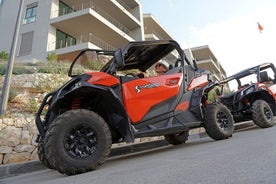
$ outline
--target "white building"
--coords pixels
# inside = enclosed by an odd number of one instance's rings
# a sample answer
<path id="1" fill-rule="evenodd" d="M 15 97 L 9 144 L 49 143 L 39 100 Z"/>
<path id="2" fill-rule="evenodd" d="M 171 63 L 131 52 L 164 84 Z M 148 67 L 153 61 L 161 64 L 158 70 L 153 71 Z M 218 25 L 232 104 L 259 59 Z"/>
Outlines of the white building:
<path id="1" fill-rule="evenodd" d="M 16 61 L 26 61 L 45 60 L 49 53 L 54 52 L 58 55 L 60 60 L 70 60 L 75 56 L 77 52 L 83 49 L 88 48 L 115 49 L 121 47 L 130 41 L 137 41 L 144 40 L 143 25 L 143 20 L 140 2 L 136 0 L 49 0 L 24 0 L 22 18 L 20 25 L 18 41 L 16 52 L 17 56 Z M 0 31 L 2 36 L 0 38 L 0 51 L 4 51 L 9 52 L 11 45 L 17 16 L 19 7 L 20 1 L 10 0 L 2 0 L 0 10 Z"/>

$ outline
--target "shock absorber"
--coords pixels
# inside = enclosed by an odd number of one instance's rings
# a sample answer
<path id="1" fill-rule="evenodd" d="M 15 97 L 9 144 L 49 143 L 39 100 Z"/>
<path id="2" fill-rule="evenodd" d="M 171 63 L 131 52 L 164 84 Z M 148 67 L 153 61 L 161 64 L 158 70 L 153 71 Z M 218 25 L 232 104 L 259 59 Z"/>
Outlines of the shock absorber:
<path id="1" fill-rule="evenodd" d="M 81 99 L 79 98 L 74 98 L 72 101 L 71 109 L 80 109 L 81 105 Z"/>

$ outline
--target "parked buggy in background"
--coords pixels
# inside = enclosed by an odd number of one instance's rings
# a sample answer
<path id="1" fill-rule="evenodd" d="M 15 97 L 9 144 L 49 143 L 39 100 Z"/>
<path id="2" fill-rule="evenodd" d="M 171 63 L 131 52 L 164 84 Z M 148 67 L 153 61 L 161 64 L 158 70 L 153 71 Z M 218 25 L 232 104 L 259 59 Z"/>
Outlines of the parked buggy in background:
<path id="1" fill-rule="evenodd" d="M 254 67 L 247 69 L 228 77 L 220 82 L 221 86 L 220 90 L 217 91 L 218 97 L 218 101 L 227 106 L 230 110 L 233 116 L 235 123 L 240 122 L 251 120 L 258 126 L 262 128 L 265 128 L 273 126 L 274 122 L 273 118 L 276 114 L 276 71 L 275 66 L 271 63 L 265 63 Z"/>

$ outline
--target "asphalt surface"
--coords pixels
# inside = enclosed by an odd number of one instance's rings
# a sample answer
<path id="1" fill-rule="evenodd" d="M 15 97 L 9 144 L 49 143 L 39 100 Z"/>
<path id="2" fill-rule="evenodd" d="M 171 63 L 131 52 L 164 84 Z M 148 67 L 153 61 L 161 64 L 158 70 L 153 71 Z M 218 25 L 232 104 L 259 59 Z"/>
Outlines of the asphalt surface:
<path id="1" fill-rule="evenodd" d="M 25 174 L 34 172 L 49 169 L 43 165 L 40 161 L 27 161 L 29 162 L 24 162 L 12 164 L 9 164 L 0 166 L 0 179 L 3 178 L 11 177 Z M 110 154 L 109 157 L 110 158 L 122 155 L 127 154 L 143 151 L 157 148 L 165 146 L 169 145 L 168 144 L 166 140 L 159 140 L 155 141 L 151 141 L 142 143 L 138 143 L 119 147 L 113 148 L 112 149 Z M 242 129 L 254 126 L 255 125 L 251 122 L 243 122 L 245 123 L 236 124 L 235 127 L 235 131 L 238 131 Z M 205 132 L 200 132 L 198 133 L 190 134 L 188 140 L 204 138 L 208 136 Z"/>

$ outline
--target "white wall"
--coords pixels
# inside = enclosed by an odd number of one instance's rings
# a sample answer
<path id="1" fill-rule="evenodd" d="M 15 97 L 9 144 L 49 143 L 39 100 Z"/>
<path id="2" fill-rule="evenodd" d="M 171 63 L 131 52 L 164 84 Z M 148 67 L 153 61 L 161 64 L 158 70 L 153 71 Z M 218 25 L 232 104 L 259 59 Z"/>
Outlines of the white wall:
<path id="1" fill-rule="evenodd" d="M 53 0 L 25 0 L 23 7 L 22 18 L 19 31 L 17 48 L 16 55 L 16 61 L 27 61 L 31 62 L 39 60 L 40 61 L 46 60 L 47 55 L 48 37 L 48 31 L 54 32 L 53 28 L 49 24 L 50 20 L 51 8 Z M 15 24 L 19 6 L 19 0 L 4 0 L 1 8 L 0 15 L 0 51 L 6 50 L 9 54 L 12 41 Z M 21 35 L 30 31 L 34 31 L 33 43 L 32 47 L 32 51 L 29 55 L 19 56 L 19 50 L 21 43 L 22 36 Z M 27 6 L 33 3 L 38 3 L 37 15 L 36 16 L 36 21 L 27 24 L 23 24 L 24 19 Z M 50 39 L 53 40 L 52 36 Z"/>
<path id="2" fill-rule="evenodd" d="M 3 1 L 1 6 L 0 9 L 0 51 L 5 51 L 9 53 L 10 51 L 11 45 L 15 27 L 17 15 L 19 10 L 19 1 L 13 0 L 1 0 Z"/>

